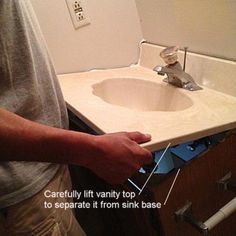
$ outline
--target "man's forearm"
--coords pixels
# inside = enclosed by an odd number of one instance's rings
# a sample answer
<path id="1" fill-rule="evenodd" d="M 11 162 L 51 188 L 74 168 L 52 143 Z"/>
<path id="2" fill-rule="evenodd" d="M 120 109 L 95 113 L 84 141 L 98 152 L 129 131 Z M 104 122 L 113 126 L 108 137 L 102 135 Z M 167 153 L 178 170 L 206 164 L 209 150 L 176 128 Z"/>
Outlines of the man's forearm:
<path id="1" fill-rule="evenodd" d="M 76 163 L 79 164 L 85 165 L 87 161 L 87 156 L 96 152 L 96 144 L 93 136 L 81 133 L 50 127 L 29 121 L 3 109 L 0 109 L 0 161 L 39 161 L 44 162 L 67 163 L 71 163 L 75 162 L 73 153 L 73 149 L 69 148 L 76 145 L 79 151 L 80 157 L 76 157 Z"/>

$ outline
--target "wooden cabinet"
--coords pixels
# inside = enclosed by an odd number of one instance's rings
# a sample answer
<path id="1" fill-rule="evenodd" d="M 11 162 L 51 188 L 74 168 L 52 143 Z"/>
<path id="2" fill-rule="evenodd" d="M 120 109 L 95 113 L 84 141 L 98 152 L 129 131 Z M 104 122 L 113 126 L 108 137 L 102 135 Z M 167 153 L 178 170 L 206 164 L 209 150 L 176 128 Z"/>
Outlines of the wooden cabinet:
<path id="1" fill-rule="evenodd" d="M 213 147 L 207 152 L 201 156 L 194 159 L 181 169 L 173 189 L 165 206 L 158 210 L 159 223 L 163 233 L 162 234 L 166 236 L 172 236 L 176 235 L 183 236 L 197 236 L 201 235 L 197 230 L 185 222 L 181 222 L 177 223 L 174 214 L 177 210 L 185 205 L 187 201 L 192 202 L 192 209 L 196 218 L 204 222 L 206 220 L 215 213 L 228 202 L 236 196 L 236 192 L 230 191 L 219 191 L 216 182 L 229 172 L 233 173 L 231 179 L 236 183 L 236 135 L 231 135 L 223 142 Z M 210 231 L 209 235 L 216 236 L 220 236 L 224 235 L 231 236 L 236 236 L 236 212 L 233 214 Z M 149 190 L 153 192 L 156 201 L 164 202 L 171 185 L 175 176 L 173 172 L 170 176 L 157 185 L 154 178 L 149 186 Z"/>

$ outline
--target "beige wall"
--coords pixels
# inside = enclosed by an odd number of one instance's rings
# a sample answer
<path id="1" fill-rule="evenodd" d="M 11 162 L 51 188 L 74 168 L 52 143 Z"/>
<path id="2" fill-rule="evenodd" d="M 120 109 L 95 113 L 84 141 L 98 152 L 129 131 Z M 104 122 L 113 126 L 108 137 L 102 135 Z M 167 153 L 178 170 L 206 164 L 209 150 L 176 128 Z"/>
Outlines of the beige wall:
<path id="1" fill-rule="evenodd" d="M 139 42 L 143 39 L 135 2 L 134 0 L 84 0 L 91 23 L 90 25 L 74 30 L 65 0 L 32 0 L 33 5 L 51 54 L 57 73 L 65 73 L 88 70 L 98 68 L 109 68 L 125 66 L 138 62 L 139 52 Z"/>
<path id="2" fill-rule="evenodd" d="M 101 68 L 110 68 L 126 66 L 138 62 L 139 47 L 139 43 L 143 38 L 150 42 L 166 46 L 172 45 L 189 46 L 190 51 L 214 56 L 227 59 L 236 60 L 236 0 L 128 0 L 83 0 L 87 9 L 91 24 L 76 30 L 73 27 L 65 0 L 31 0 L 43 32 L 56 69 L 57 73 L 66 73 Z"/>
<path id="3" fill-rule="evenodd" d="M 189 46 L 191 51 L 201 53 L 218 57 L 236 60 L 236 0 L 136 0 L 136 3 L 141 21 L 143 36 L 146 40 L 161 45 L 168 46 L 172 45 Z"/>

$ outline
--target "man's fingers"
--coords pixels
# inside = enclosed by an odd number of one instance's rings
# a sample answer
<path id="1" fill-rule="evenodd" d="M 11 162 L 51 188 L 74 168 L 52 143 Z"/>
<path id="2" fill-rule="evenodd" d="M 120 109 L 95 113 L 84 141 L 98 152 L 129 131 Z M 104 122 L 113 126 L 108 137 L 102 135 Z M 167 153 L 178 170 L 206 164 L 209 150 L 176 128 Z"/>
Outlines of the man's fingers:
<path id="1" fill-rule="evenodd" d="M 129 138 L 139 144 L 147 142 L 151 140 L 151 135 L 149 134 L 145 134 L 138 132 L 128 132 L 127 135 Z"/>
<path id="2" fill-rule="evenodd" d="M 139 154 L 140 160 L 142 162 L 141 165 L 150 164 L 153 160 L 152 153 L 146 149 L 141 147 L 139 148 L 143 150 L 140 150 L 140 156 Z"/>
<path id="3" fill-rule="evenodd" d="M 151 135 L 149 134 L 145 134 L 138 132 L 128 132 L 127 135 L 131 140 L 139 144 L 150 141 L 151 139 Z M 151 152 L 146 149 L 139 146 L 140 151 L 140 155 L 142 162 L 142 164 L 149 164 L 153 161 L 152 154 Z"/>

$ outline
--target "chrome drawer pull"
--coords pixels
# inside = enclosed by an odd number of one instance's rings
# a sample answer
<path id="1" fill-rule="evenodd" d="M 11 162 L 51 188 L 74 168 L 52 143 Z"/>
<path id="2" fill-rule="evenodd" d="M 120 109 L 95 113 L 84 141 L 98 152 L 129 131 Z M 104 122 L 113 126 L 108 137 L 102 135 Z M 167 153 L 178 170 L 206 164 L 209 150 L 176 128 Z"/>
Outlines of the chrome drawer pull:
<path id="1" fill-rule="evenodd" d="M 236 183 L 232 181 L 230 181 L 231 179 L 232 173 L 230 172 L 228 172 L 225 176 L 216 182 L 219 190 L 222 191 L 228 191 L 226 190 L 232 191 L 236 193 Z"/>
<path id="2" fill-rule="evenodd" d="M 233 213 L 236 211 L 236 197 L 224 206 L 217 212 L 207 220 L 204 222 L 197 220 L 194 216 L 191 208 L 192 204 L 191 202 L 187 202 L 187 204 L 183 207 L 177 211 L 175 212 L 176 220 L 179 221 L 185 221 L 189 223 L 205 235 L 207 235 L 210 230 L 211 230 L 222 221 L 228 217 Z"/>

